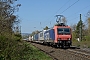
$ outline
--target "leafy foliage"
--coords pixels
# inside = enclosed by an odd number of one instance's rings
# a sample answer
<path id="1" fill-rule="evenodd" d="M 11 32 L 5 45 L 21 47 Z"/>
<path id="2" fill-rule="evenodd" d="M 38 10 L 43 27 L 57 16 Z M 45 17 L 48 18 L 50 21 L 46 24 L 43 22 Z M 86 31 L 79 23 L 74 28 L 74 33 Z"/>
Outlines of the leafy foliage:
<path id="1" fill-rule="evenodd" d="M 0 3 L 0 60 L 18 60 L 19 59 L 20 60 L 19 56 L 20 57 L 21 54 L 22 56 L 21 51 L 22 51 L 24 47 L 22 46 L 21 45 L 21 35 L 14 35 L 13 28 L 15 23 L 19 21 L 18 20 L 17 16 L 14 15 L 15 12 L 18 11 L 18 7 L 21 5 L 14 5 L 16 6 L 13 5 L 15 1 L 18 1 L 16 0 L 1 0 Z"/>
<path id="2" fill-rule="evenodd" d="M 85 23 L 82 22 L 84 21 L 79 21 L 77 24 L 76 26 L 76 24 L 71 26 L 73 31 L 72 32 L 73 38 L 72 36 L 73 40 L 72 39 L 73 43 L 72 41 L 73 45 L 80 47 L 86 48 L 90 48 L 90 42 L 89 44 L 90 40 L 90 10 L 87 14 Z M 80 30 L 80 26 L 82 23 L 82 41 L 77 41 L 77 38 L 79 38 Z"/>
<path id="3" fill-rule="evenodd" d="M 86 20 L 87 32 L 88 32 L 87 35 L 90 35 L 90 10 L 89 10 L 86 15 Z"/>
<path id="4" fill-rule="evenodd" d="M 77 23 L 77 25 L 74 25 L 72 26 L 72 30 L 73 30 L 73 36 L 74 36 L 74 40 L 75 38 L 80 38 L 80 29 L 81 29 L 81 27 L 82 27 L 82 32 L 81 33 L 82 33 L 82 36 L 84 40 L 84 37 L 86 34 L 85 33 L 86 32 L 85 25 L 82 20 L 81 20 Z M 82 26 L 81 26 L 82 25 Z"/>
<path id="5" fill-rule="evenodd" d="M 14 14 L 18 9 L 18 8 L 20 5 L 13 6 L 13 3 L 17 0 L 1 0 L 0 3 L 0 35 L 2 35 L 6 33 L 12 34 L 13 33 L 13 29 L 14 23 L 18 22 L 17 16 L 14 15 Z"/>
<path id="6" fill-rule="evenodd" d="M 47 25 L 45 28 L 42 29 L 47 30 L 49 29 Z"/>
<path id="7" fill-rule="evenodd" d="M 32 36 L 40 32 L 41 31 L 35 30 L 37 31 L 34 31 L 29 35 Z"/>

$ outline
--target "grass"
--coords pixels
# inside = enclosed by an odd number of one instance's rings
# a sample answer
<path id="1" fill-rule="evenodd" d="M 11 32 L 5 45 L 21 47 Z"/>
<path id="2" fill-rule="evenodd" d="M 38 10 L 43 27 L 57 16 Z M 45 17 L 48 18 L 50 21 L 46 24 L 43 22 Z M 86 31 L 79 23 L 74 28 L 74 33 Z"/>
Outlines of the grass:
<path id="1" fill-rule="evenodd" d="M 80 41 L 74 40 L 72 41 L 72 45 L 79 47 L 86 48 L 90 48 L 90 40 L 83 40 L 79 42 Z"/>
<path id="2" fill-rule="evenodd" d="M 31 56 L 26 55 L 28 56 L 25 56 L 29 58 L 29 60 L 52 60 L 52 58 L 51 58 L 43 52 L 38 49 L 30 44 L 31 43 L 24 42 L 26 43 L 28 47 L 32 49 L 31 51 L 27 50 L 27 51 L 32 53 L 28 54 Z"/>

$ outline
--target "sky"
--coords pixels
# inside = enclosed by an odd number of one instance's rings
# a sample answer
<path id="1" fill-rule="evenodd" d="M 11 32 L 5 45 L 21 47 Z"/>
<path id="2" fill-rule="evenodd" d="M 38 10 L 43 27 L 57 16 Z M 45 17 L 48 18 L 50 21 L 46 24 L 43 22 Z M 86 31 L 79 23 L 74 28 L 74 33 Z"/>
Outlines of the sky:
<path id="1" fill-rule="evenodd" d="M 44 27 L 48 26 L 49 28 L 53 27 L 56 22 L 56 17 L 54 16 L 59 15 L 64 15 L 62 16 L 66 17 L 67 23 L 67 25 L 71 25 L 70 26 L 74 24 L 77 24 L 80 19 L 80 14 L 82 14 L 82 21 L 85 22 L 86 20 L 86 16 L 88 11 L 90 11 L 90 0 L 19 0 L 15 3 L 17 4 L 20 3 L 21 5 L 21 7 L 20 7 L 18 12 L 16 13 L 19 17 L 19 18 L 21 21 L 20 25 L 21 27 L 21 32 L 24 33 L 31 33 L 36 30 L 40 30 L 39 31 L 43 30 Z"/>

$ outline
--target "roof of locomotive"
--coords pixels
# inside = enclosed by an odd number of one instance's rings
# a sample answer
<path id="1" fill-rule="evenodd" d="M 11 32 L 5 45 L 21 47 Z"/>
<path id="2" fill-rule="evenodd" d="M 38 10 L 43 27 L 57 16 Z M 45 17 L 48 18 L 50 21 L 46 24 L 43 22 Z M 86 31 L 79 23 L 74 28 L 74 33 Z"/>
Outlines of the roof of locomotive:
<path id="1" fill-rule="evenodd" d="M 53 30 L 54 29 L 59 28 L 72 28 L 69 26 L 54 26 Z"/>
<path id="2" fill-rule="evenodd" d="M 61 24 L 57 24 L 53 27 L 56 28 L 70 28 L 70 26 L 63 24 L 65 23 L 59 23 Z"/>

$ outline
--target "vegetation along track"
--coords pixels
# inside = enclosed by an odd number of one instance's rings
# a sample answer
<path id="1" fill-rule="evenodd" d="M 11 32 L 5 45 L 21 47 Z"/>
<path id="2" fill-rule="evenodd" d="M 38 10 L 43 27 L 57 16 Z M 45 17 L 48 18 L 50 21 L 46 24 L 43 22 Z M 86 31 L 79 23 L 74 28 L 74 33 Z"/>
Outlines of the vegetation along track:
<path id="1" fill-rule="evenodd" d="M 52 57 L 53 59 L 54 60 L 90 60 L 90 54 L 86 53 L 88 52 L 83 51 L 80 49 L 67 49 L 55 48 L 48 46 L 34 43 L 30 43 L 42 51 L 46 53 Z"/>

